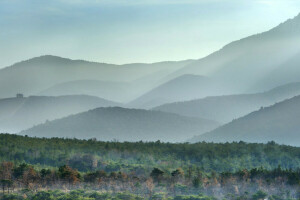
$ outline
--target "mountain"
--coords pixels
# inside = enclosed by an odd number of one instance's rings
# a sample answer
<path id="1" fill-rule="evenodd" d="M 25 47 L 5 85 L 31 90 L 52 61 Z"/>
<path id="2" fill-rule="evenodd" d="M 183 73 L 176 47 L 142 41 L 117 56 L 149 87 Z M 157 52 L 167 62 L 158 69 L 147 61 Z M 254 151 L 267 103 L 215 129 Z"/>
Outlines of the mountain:
<path id="1" fill-rule="evenodd" d="M 161 77 L 166 75 L 170 72 L 167 70 L 163 70 L 148 75 L 136 80 L 129 82 L 115 82 L 111 81 L 91 80 L 80 80 L 61 83 L 53 86 L 39 93 L 38 95 L 54 96 L 69 95 L 75 95 L 84 94 L 88 95 L 101 97 L 109 100 L 121 102 L 127 102 L 137 97 L 156 86 L 161 84 L 168 80 L 167 78 L 161 79 Z"/>
<path id="2" fill-rule="evenodd" d="M 21 98 L 14 98 L 0 99 L 0 132 L 18 132 L 24 129 L 27 129 L 33 126 L 38 124 L 43 123 L 47 120 L 51 120 L 59 118 L 78 113 L 99 107 L 116 106 L 120 104 L 96 97 L 91 96 L 77 95 L 73 95 L 71 96 L 61 96 L 57 97 L 41 96 L 33 96 Z"/>
<path id="3" fill-rule="evenodd" d="M 211 130 L 219 126 L 219 123 L 210 120 L 193 118 L 157 111 L 151 111 L 135 109 L 127 109 L 119 107 L 110 107 L 108 108 L 99 108 L 67 117 L 42 124 L 21 132 L 20 134 L 41 137 L 65 137 L 72 138 L 74 137 L 83 139 L 96 138 L 100 140 L 109 141 L 115 139 L 122 141 L 154 141 L 159 140 L 171 142 L 181 142 L 198 133 L 202 133 L 206 131 Z"/>
<path id="4" fill-rule="evenodd" d="M 290 99 L 281 102 L 269 107 L 263 108 L 257 111 L 251 113 L 245 116 L 220 127 L 212 131 L 196 137 L 195 137 L 189 141 L 193 142 L 202 141 L 225 142 L 237 141 L 254 142 L 263 142 L 274 141 L 281 144 L 285 144 L 297 146 L 300 146 L 300 108 L 300 96 L 297 96 Z"/>
<path id="5" fill-rule="evenodd" d="M 269 106 L 273 104 L 295 96 L 300 95 L 300 82 L 292 83 L 277 87 L 269 91 L 261 93 L 232 95 L 216 96 L 206 97 L 206 98 L 188 101 L 166 104 L 153 108 L 156 110 L 173 113 L 186 116 L 195 117 L 205 118 L 221 122 L 222 123 L 227 123 L 233 120 L 243 116 L 249 113 L 259 109 L 261 107 Z"/>
<path id="6" fill-rule="evenodd" d="M 53 56 L 42 56 L 17 63 L 9 67 L 0 70 L 0 98 L 5 98 L 13 96 L 17 93 L 23 93 L 27 95 L 35 95 L 56 85 L 74 81 L 87 80 L 94 80 L 106 82 L 130 82 L 154 74 L 153 81 L 156 81 L 158 75 L 154 73 L 164 70 L 170 73 L 179 69 L 193 61 L 189 60 L 176 62 L 164 62 L 149 64 L 142 64 L 137 63 L 135 64 L 117 65 L 101 63 L 90 62 L 79 60 L 74 60 Z M 162 78 L 166 74 L 162 74 Z M 138 87 L 142 87 L 140 84 Z"/>
<path id="7" fill-rule="evenodd" d="M 138 98 L 131 103 L 134 107 L 149 108 L 164 103 L 170 103 L 178 101 L 189 100 L 210 96 L 215 96 L 246 93 L 256 93 L 271 89 L 281 85 L 300 81 L 300 71 L 299 67 L 300 61 L 300 15 L 299 15 L 266 32 L 248 37 L 231 43 L 206 57 L 190 63 L 167 76 L 171 81 L 167 82 Z M 195 85 L 184 76 L 190 76 L 200 77 L 209 79 L 209 83 L 198 81 Z M 177 92 L 173 86 L 177 81 L 180 82 Z"/>
<path id="8" fill-rule="evenodd" d="M 100 96 L 105 99 L 123 102 L 128 100 L 132 98 L 139 90 L 134 90 L 134 85 L 130 83 L 126 82 L 113 82 L 109 81 L 91 80 L 76 80 L 78 81 L 73 81 L 61 83 L 53 86 L 39 93 L 39 95 L 59 96 L 64 95 L 77 95 L 84 94 L 94 96 Z"/>
<path id="9" fill-rule="evenodd" d="M 210 78 L 202 76 L 186 74 L 171 80 L 167 82 L 162 84 L 143 95 L 128 104 L 129 106 L 141 108 L 150 108 L 166 103 L 188 100 L 204 97 L 210 93 L 210 88 L 214 86 L 214 82 Z"/>
<path id="10" fill-rule="evenodd" d="M 233 94 L 265 91 L 278 86 L 292 82 L 300 81 L 300 70 L 298 66 L 300 62 L 299 58 L 300 52 L 300 14 L 293 19 L 291 19 L 266 32 L 248 37 L 231 43 L 225 46 L 221 49 L 204 58 L 198 60 L 173 73 L 173 76 L 179 76 L 185 74 L 192 74 L 206 76 L 218 81 L 219 83 L 215 89 L 226 88 L 230 88 L 230 90 L 224 92 L 223 94 Z"/>

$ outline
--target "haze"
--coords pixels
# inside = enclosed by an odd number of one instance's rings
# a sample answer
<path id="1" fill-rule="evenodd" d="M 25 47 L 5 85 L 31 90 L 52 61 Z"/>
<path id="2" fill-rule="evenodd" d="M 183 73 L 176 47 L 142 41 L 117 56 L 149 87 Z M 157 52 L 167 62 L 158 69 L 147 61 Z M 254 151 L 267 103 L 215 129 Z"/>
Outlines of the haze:
<path id="1" fill-rule="evenodd" d="M 169 0 L 153 1 L 143 0 L 139 1 L 103 0 L 53 0 L 49 1 L 33 0 L 0 0 L 0 68 L 8 66 L 18 61 L 41 55 L 51 54 L 74 59 L 81 59 L 100 62 L 113 63 L 152 62 L 170 60 L 197 59 L 206 56 L 230 42 L 250 35 L 265 31 L 298 14 L 300 9 L 300 2 L 293 0 L 257 0 L 249 1 L 227 0 L 188 0 Z"/>

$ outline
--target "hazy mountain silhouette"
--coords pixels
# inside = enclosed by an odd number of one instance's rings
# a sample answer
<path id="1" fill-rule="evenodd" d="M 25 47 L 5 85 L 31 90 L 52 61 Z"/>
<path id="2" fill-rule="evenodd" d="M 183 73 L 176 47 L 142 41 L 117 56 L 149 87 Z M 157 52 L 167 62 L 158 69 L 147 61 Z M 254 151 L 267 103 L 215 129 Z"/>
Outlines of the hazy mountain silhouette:
<path id="1" fill-rule="evenodd" d="M 38 124 L 43 123 L 47 120 L 51 120 L 61 118 L 69 115 L 78 113 L 99 107 L 116 106 L 120 104 L 96 97 L 91 96 L 75 95 L 70 96 L 61 96 L 57 97 L 39 96 L 33 96 L 21 98 L 14 98 L 0 99 L 0 132 L 18 132 L 22 130 L 26 129 Z"/>
<path id="2" fill-rule="evenodd" d="M 39 93 L 41 95 L 59 96 L 64 95 L 77 95 L 84 94 L 94 96 L 100 96 L 105 99 L 118 101 L 123 102 L 129 100 L 134 96 L 140 91 L 134 90 L 134 85 L 130 83 L 126 82 L 114 82 L 94 80 L 76 80 L 78 81 L 73 81 L 61 83 L 51 87 Z"/>
<path id="3" fill-rule="evenodd" d="M 218 81 L 218 88 L 216 85 L 216 89 L 225 88 L 230 88 L 230 90 L 224 91 L 223 94 L 238 93 L 259 92 L 273 88 L 277 86 L 289 83 L 293 81 L 300 81 L 299 65 L 300 43 L 300 14 L 298 16 L 283 23 L 269 31 L 242 39 L 231 43 L 227 45 L 220 50 L 204 58 L 190 64 L 174 73 L 173 76 L 179 76 L 183 74 L 194 74 L 206 76 Z"/>
<path id="4" fill-rule="evenodd" d="M 170 103 L 178 101 L 189 100 L 210 96 L 215 96 L 245 93 L 255 93 L 264 91 L 287 83 L 300 81 L 300 68 L 298 66 L 300 62 L 300 15 L 293 19 L 289 20 L 266 32 L 248 37 L 231 43 L 227 45 L 220 50 L 202 59 L 192 62 L 179 70 L 166 76 L 170 81 L 159 86 L 148 92 L 130 103 L 133 107 L 149 108 L 164 103 Z M 208 78 L 204 82 L 204 77 Z"/>
<path id="5" fill-rule="evenodd" d="M 81 60 L 74 60 L 53 56 L 41 56 L 25 61 L 20 62 L 6 68 L 0 70 L 0 98 L 12 97 L 17 93 L 23 93 L 27 95 L 35 95 L 56 85 L 68 82 L 83 80 L 93 80 L 113 82 L 129 82 L 155 73 L 164 70 L 170 73 L 193 61 L 190 60 L 177 62 L 164 62 L 149 64 L 137 64 L 116 65 L 83 61 Z M 136 85 L 137 88 L 143 88 L 143 85 Z M 158 74 L 155 74 L 154 81 L 156 81 Z M 166 74 L 161 74 L 163 78 Z"/>
<path id="6" fill-rule="evenodd" d="M 263 93 L 249 94 L 230 95 L 218 96 L 207 97 L 202 99 L 193 100 L 189 101 L 166 104 L 154 108 L 154 110 L 158 110 L 166 112 L 174 113 L 186 116 L 195 117 L 201 117 L 209 119 L 218 121 L 222 123 L 227 123 L 233 120 L 243 116 L 258 109 L 263 106 L 269 106 L 275 103 L 295 96 L 300 95 L 300 82 L 284 85 Z"/>
<path id="7" fill-rule="evenodd" d="M 274 141 L 281 144 L 287 144 L 291 145 L 300 146 L 300 125 L 300 95 L 292 98 L 276 104 L 272 106 L 264 108 L 249 114 L 243 117 L 233 121 L 214 130 L 210 132 L 203 134 L 190 140 L 194 142 L 201 141 L 226 142 L 236 141 L 257 142 L 263 142 Z"/>
<path id="8" fill-rule="evenodd" d="M 169 79 L 167 78 L 160 78 L 165 75 L 169 74 L 169 70 L 163 70 L 148 75 L 133 81 L 129 82 L 114 82 L 110 81 L 88 80 L 80 80 L 61 83 L 51 87 L 39 93 L 39 95 L 55 96 L 68 95 L 73 95 L 84 94 L 88 95 L 101 97 L 110 100 L 121 102 L 127 102 L 141 95 L 146 91 L 151 90 L 152 88 L 165 82 Z"/>
<path id="9" fill-rule="evenodd" d="M 130 106 L 142 108 L 150 108 L 166 103 L 187 100 L 204 97 L 210 93 L 210 88 L 214 87 L 214 82 L 209 78 L 202 76 L 200 76 L 187 74 L 171 80 L 155 88 L 138 98 L 128 104 Z"/>
<path id="10" fill-rule="evenodd" d="M 219 126 L 219 123 L 210 120 L 185 117 L 175 114 L 171 114 L 158 111 L 152 111 L 133 109 L 128 109 L 117 107 L 112 107 L 108 108 L 99 108 L 64 118 L 45 123 L 22 132 L 20 133 L 32 136 L 47 137 L 64 137 L 73 138 L 73 137 L 85 139 L 90 138 L 96 138 L 100 140 L 111 140 L 116 139 L 120 141 L 154 141 L 159 140 L 173 142 L 181 142 L 198 133 L 202 133 L 206 131 L 211 130 Z"/>

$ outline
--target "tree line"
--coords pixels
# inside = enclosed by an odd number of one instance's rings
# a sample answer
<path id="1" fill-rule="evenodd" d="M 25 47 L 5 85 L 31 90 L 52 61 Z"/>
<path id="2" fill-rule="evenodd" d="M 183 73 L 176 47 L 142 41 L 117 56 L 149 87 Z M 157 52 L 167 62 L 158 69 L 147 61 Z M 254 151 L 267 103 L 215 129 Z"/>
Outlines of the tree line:
<path id="1" fill-rule="evenodd" d="M 145 174 L 139 175 L 133 172 L 127 173 L 121 171 L 111 172 L 107 172 L 100 170 L 85 172 L 81 172 L 66 165 L 50 169 L 38 169 L 31 165 L 25 164 L 15 165 L 11 162 L 2 162 L 0 165 L 0 184 L 2 191 L 2 197 L 22 191 L 29 191 L 36 193 L 49 190 L 60 190 L 66 193 L 70 191 L 78 190 L 95 191 L 113 195 L 129 193 L 137 197 L 147 198 L 151 199 L 159 194 L 163 194 L 164 197 L 170 197 L 174 198 L 178 196 L 198 195 L 199 193 L 217 198 L 227 198 L 231 195 L 235 197 L 248 194 L 249 199 L 253 195 L 262 190 L 273 196 L 278 196 L 281 198 L 300 198 L 300 170 L 283 169 L 279 166 L 273 170 L 269 170 L 262 168 L 254 168 L 250 170 L 245 169 L 234 172 L 217 172 L 213 171 L 209 172 L 202 171 L 199 167 L 195 172 L 191 169 L 183 170 L 182 168 L 172 169 L 171 172 L 158 168 L 153 168 L 149 174 Z"/>
<path id="2" fill-rule="evenodd" d="M 104 142 L 98 141 L 94 139 L 86 140 L 71 139 L 53 138 L 49 139 L 45 138 L 34 138 L 23 136 L 4 134 L 0 134 L 0 161 L 10 161 L 16 164 L 26 163 L 41 167 L 58 167 L 66 164 L 73 168 L 83 172 L 94 170 L 103 170 L 107 172 L 118 171 L 130 172 L 131 171 L 139 171 L 140 174 L 144 173 L 148 173 L 155 167 L 159 167 L 165 170 L 172 168 L 181 168 L 186 169 L 190 167 L 194 168 L 199 167 L 204 171 L 213 171 L 221 172 L 225 171 L 234 172 L 243 169 L 249 169 L 263 167 L 270 170 L 275 168 L 279 165 L 287 169 L 296 169 L 300 164 L 300 147 L 295 147 L 275 144 L 273 141 L 266 144 L 250 144 L 243 142 L 239 142 L 220 144 L 209 143 L 203 142 L 194 144 L 182 143 L 179 144 L 155 142 Z"/>

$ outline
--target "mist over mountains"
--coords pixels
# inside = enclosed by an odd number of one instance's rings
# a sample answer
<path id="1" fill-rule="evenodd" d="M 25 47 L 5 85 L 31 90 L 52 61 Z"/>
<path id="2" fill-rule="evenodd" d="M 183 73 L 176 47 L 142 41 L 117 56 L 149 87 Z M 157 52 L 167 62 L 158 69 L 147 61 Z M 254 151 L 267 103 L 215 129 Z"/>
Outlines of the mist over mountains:
<path id="1" fill-rule="evenodd" d="M 99 108 L 64 118 L 45 123 L 24 131 L 20 134 L 43 137 L 63 137 L 72 138 L 74 137 L 82 139 L 91 138 L 95 138 L 99 140 L 108 141 L 114 140 L 123 141 L 155 141 L 160 140 L 166 142 L 181 142 L 188 136 L 192 137 L 197 134 L 200 134 L 218 127 L 220 124 L 211 120 L 195 118 L 185 117 L 175 114 L 165 113 L 158 111 L 151 111 L 136 109 L 129 109 L 118 107 L 111 107 L 109 108 Z"/>
<path id="2" fill-rule="evenodd" d="M 268 31 L 235 41 L 206 57 L 197 60 L 171 61 L 147 64 L 141 63 L 118 65 L 75 60 L 54 56 L 42 56 L 20 62 L 0 70 L 0 128 L 1 132 L 17 132 L 34 136 L 49 137 L 75 137 L 86 139 L 94 137 L 100 140 L 136 141 L 141 140 L 151 141 L 160 140 L 168 142 L 183 142 L 196 135 L 191 142 L 204 141 L 222 142 L 243 140 L 251 142 L 266 142 L 271 140 L 280 141 L 286 144 L 300 145 L 300 141 L 291 139 L 298 136 L 297 123 L 300 124 L 298 113 L 299 108 L 300 82 L 300 15 L 291 19 Z M 24 94 L 25 98 L 11 98 L 18 93 Z"/>
<path id="3" fill-rule="evenodd" d="M 21 97 L 2 99 L 0 101 L 0 132 L 7 132 L 16 133 L 49 120 L 60 118 L 73 114 L 100 107 L 118 106 L 122 104 L 91 96 L 79 95 L 71 95 L 67 96 L 52 97 L 46 96 L 37 96 Z"/>
<path id="4" fill-rule="evenodd" d="M 80 88 L 77 92 L 78 85 L 76 81 L 83 81 L 81 88 L 84 88 L 86 84 L 84 81 L 102 81 L 101 85 L 107 84 L 106 90 L 110 90 L 110 85 L 121 85 L 125 82 L 131 82 L 146 77 L 149 83 L 145 84 L 134 84 L 135 87 L 128 88 L 128 91 L 132 90 L 137 93 L 132 98 L 139 93 L 140 90 L 144 90 L 148 87 L 154 84 L 155 85 L 156 80 L 161 78 L 157 72 L 164 71 L 168 71 L 172 72 L 182 67 L 192 61 L 190 60 L 178 62 L 165 62 L 149 64 L 136 64 L 116 65 L 110 64 L 89 62 L 80 60 L 74 60 L 53 56 L 44 56 L 38 57 L 17 63 L 9 67 L 0 70 L 0 97 L 4 98 L 13 96 L 17 93 L 23 93 L 27 95 L 53 95 L 78 94 L 94 95 L 105 98 L 101 96 L 101 87 L 98 90 L 90 92 L 88 89 L 84 94 Z M 67 84 L 75 80 L 75 84 L 65 88 L 64 94 L 60 91 L 50 89 L 60 84 Z M 113 101 L 127 100 L 119 93 L 119 97 L 115 99 L 113 97 L 115 90 L 105 96 L 107 98 Z M 160 74 L 164 77 L 164 72 Z M 151 74 L 154 74 L 152 79 Z M 62 91 L 64 88 L 60 88 Z"/>
<path id="5" fill-rule="evenodd" d="M 243 116 L 251 112 L 259 109 L 263 107 L 272 105 L 276 103 L 300 94 L 300 83 L 299 82 L 295 83 L 292 83 L 277 87 L 269 91 L 261 93 L 249 94 L 228 95 L 218 96 L 212 96 L 194 100 L 189 101 L 177 102 L 168 104 L 164 104 L 152 109 L 167 112 L 179 114 L 184 116 L 197 117 L 205 117 L 209 119 L 218 121 L 222 123 L 227 123 L 233 120 Z"/>
<path id="6" fill-rule="evenodd" d="M 300 146 L 300 136 L 299 138 L 300 130 L 299 122 L 300 120 L 300 95 L 276 104 L 270 107 L 262 108 L 243 117 L 233 121 L 216 129 L 212 131 L 196 137 L 190 140 L 192 142 L 202 141 L 225 142 L 239 141 L 252 142 L 263 142 L 274 141 L 280 144 L 288 144 L 296 146 Z"/>
<path id="7" fill-rule="evenodd" d="M 293 19 L 290 19 L 269 31 L 242 39 L 231 43 L 227 45 L 220 50 L 204 58 L 190 64 L 184 68 L 178 70 L 175 74 L 197 74 L 207 76 L 213 78 L 222 84 L 218 87 L 230 88 L 229 92 L 234 93 L 257 92 L 268 90 L 277 86 L 300 80 L 299 79 L 299 72 L 295 65 L 298 61 L 300 50 L 300 14 Z M 277 75 L 275 80 L 275 74 Z"/>
<path id="8" fill-rule="evenodd" d="M 209 95 L 209 89 L 213 86 L 214 82 L 207 77 L 196 75 L 186 74 L 173 79 L 165 83 L 160 85 L 138 98 L 128 104 L 129 105 L 134 107 L 149 108 L 170 102 L 182 101 L 188 99 L 194 99 L 203 97 Z"/>

